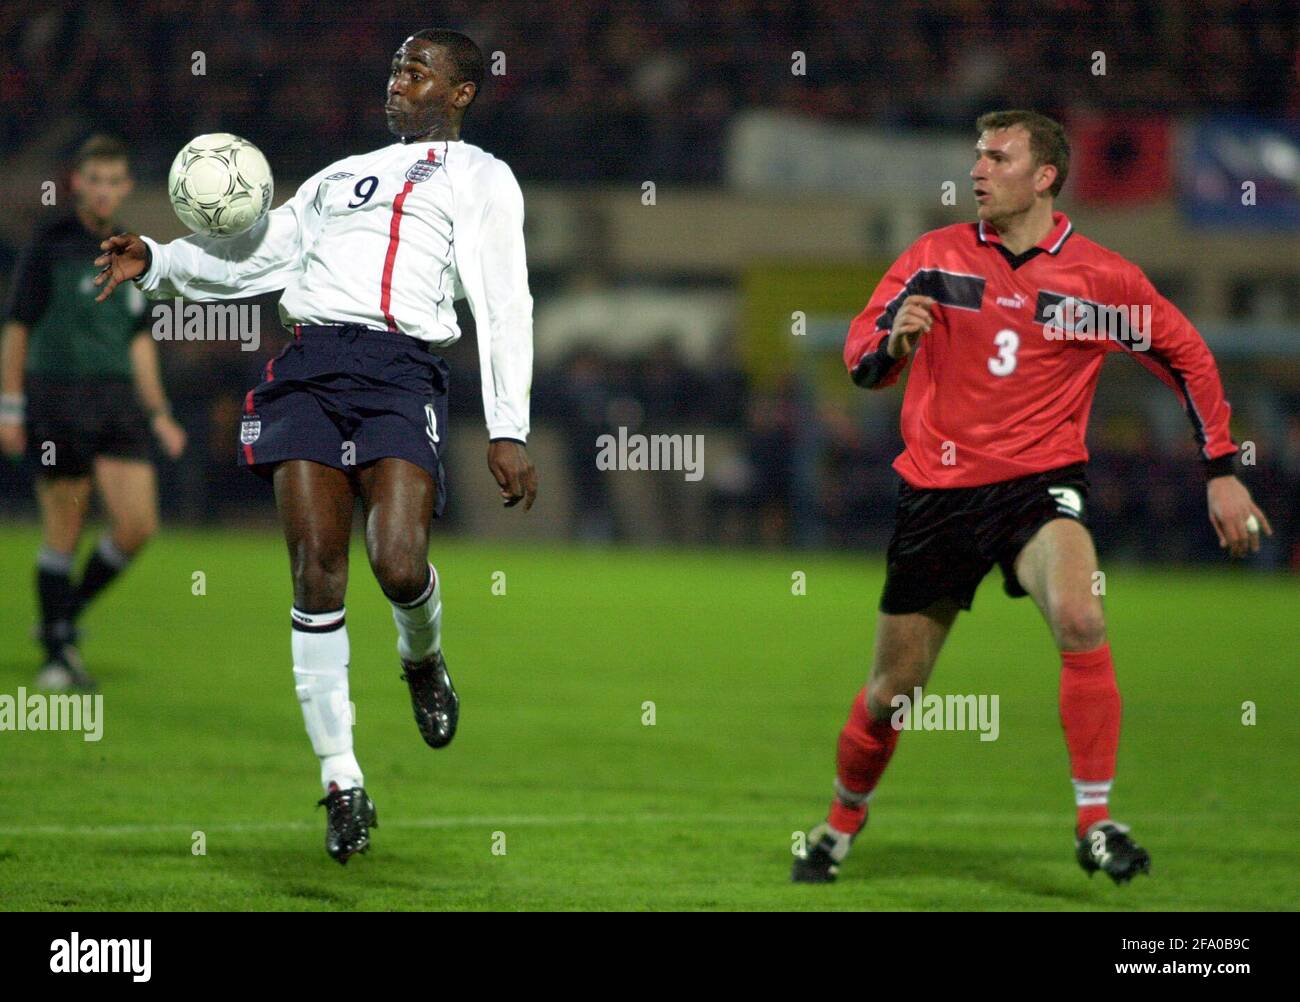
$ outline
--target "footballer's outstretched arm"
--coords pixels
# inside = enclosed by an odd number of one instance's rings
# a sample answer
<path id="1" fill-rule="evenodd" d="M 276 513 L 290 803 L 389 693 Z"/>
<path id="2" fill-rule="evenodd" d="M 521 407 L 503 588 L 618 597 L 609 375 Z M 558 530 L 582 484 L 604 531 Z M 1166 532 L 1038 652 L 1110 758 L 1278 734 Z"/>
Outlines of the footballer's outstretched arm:
<path id="1" fill-rule="evenodd" d="M 1259 550 L 1261 533 L 1272 535 L 1271 525 L 1246 488 L 1232 472 L 1237 446 L 1232 440 L 1229 427 L 1230 410 L 1214 359 L 1200 334 L 1181 311 L 1157 291 L 1140 269 L 1134 269 L 1129 303 L 1152 306 L 1148 350 L 1132 352 L 1137 359 L 1179 394 L 1193 427 L 1193 433 L 1206 466 L 1208 514 L 1221 546 L 1235 558 Z"/>
<path id="2" fill-rule="evenodd" d="M 113 236 L 101 243 L 102 255 L 94 260 L 102 269 L 94 284 L 105 286 L 95 300 L 102 303 L 123 280 L 136 280 L 142 293 L 153 299 L 180 296 L 195 299 L 223 299 L 253 296 L 282 289 L 301 261 L 306 235 L 319 211 L 314 200 L 324 170 L 304 183 L 292 199 L 273 211 L 247 232 L 231 237 L 214 237 L 196 234 L 164 244 L 134 233 Z"/>
<path id="3" fill-rule="evenodd" d="M 463 214 L 458 214 L 456 250 L 458 274 L 476 321 L 484 408 L 489 437 L 488 466 L 499 486 L 504 504 L 512 506 L 523 500 L 525 510 L 531 508 L 537 492 L 537 475 L 525 447 L 528 431 L 533 352 L 532 298 L 529 291 L 523 229 L 524 203 L 518 184 L 506 163 L 493 160 L 480 171 L 474 200 L 465 200 Z"/>
<path id="4" fill-rule="evenodd" d="M 102 303 L 123 280 L 136 280 L 142 292 L 151 298 L 182 296 L 194 299 L 222 299 L 256 295 L 284 288 L 290 270 L 300 258 L 298 219 L 289 203 L 274 211 L 245 234 L 224 239 L 195 234 L 163 245 L 133 232 L 114 236 L 100 243 L 104 253 L 94 261 L 103 268 L 94 283 L 105 286 L 95 300 Z"/>

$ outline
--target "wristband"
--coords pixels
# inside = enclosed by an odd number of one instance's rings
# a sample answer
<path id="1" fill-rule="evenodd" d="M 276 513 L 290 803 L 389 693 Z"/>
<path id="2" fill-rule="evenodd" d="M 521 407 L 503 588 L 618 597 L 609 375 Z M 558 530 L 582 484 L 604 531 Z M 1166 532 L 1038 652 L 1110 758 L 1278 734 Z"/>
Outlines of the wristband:
<path id="1" fill-rule="evenodd" d="M 903 362 L 906 357 L 895 359 L 889 355 L 888 348 L 889 339 L 887 335 L 876 351 L 868 354 L 862 358 L 851 374 L 852 381 L 862 388 L 873 388 L 896 366 Z"/>
<path id="2" fill-rule="evenodd" d="M 0 423 L 7 424 L 22 424 L 25 418 L 25 396 L 20 393 L 6 393 L 0 395 Z"/>

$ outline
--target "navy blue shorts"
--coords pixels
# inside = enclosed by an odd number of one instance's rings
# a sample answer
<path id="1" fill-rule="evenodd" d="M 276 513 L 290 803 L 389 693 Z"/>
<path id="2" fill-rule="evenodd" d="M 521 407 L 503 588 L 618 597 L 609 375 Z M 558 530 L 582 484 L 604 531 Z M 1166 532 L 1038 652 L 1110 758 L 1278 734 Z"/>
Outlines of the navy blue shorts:
<path id="1" fill-rule="evenodd" d="M 295 459 L 308 460 L 349 472 L 386 457 L 404 459 L 430 472 L 437 487 L 435 515 L 441 514 L 445 505 L 445 478 L 440 456 L 446 442 L 449 371 L 444 359 L 428 351 L 423 342 L 404 334 L 353 325 L 323 326 L 296 325 L 294 341 L 265 366 L 264 381 L 246 394 L 240 430 L 240 463 L 269 480 L 277 463 Z"/>
<path id="2" fill-rule="evenodd" d="M 943 598 L 952 599 L 961 609 L 969 610 L 980 582 L 995 565 L 1001 567 L 1005 593 L 1014 598 L 1027 596 L 1013 569 L 1017 555 L 1044 524 L 1058 518 L 1070 518 L 1087 525 L 1086 500 L 1090 485 L 1083 462 L 1063 468 L 978 487 L 920 490 L 900 481 L 896 527 L 888 548 L 886 580 L 879 608 L 887 614 L 918 613 Z"/>

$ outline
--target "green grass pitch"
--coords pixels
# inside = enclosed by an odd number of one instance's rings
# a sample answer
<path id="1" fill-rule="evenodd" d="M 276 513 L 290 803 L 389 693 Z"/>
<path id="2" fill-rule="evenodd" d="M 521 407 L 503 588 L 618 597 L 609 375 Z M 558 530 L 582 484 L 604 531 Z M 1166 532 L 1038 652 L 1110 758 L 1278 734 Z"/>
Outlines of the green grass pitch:
<path id="1" fill-rule="evenodd" d="M 942 654 L 930 691 L 999 694 L 1000 739 L 981 743 L 974 732 L 907 732 L 874 800 L 872 821 L 833 887 L 789 884 L 792 836 L 821 819 L 830 793 L 836 735 L 868 667 L 882 568 L 878 559 L 816 554 L 595 551 L 434 541 L 445 594 L 444 648 L 463 700 L 460 733 L 451 748 L 435 753 L 420 742 L 399 673 L 390 612 L 357 545 L 348 604 L 356 747 L 381 819 L 370 852 L 342 868 L 325 856 L 316 762 L 304 733 L 290 675 L 288 561 L 276 534 L 167 530 L 86 618 L 83 652 L 104 693 L 104 738 L 95 744 L 76 733 L 1 732 L 0 907 L 8 909 L 789 909 L 1167 910 L 1295 908 L 1300 887 L 1296 800 L 1300 588 L 1294 581 L 1230 571 L 1177 572 L 1109 568 L 1106 612 L 1124 700 L 1124 733 L 1112 810 L 1153 854 L 1153 875 L 1124 888 L 1083 874 L 1072 859 L 1072 795 L 1057 713 L 1058 658 L 1032 604 L 1006 599 L 992 574 Z M 0 530 L 7 586 L 0 595 L 0 694 L 31 684 L 39 652 L 31 640 L 34 528 Z M 793 572 L 806 574 L 806 595 L 792 595 Z M 193 572 L 206 575 L 206 595 L 192 595 Z M 1243 725 L 1243 702 L 1256 704 L 1257 723 Z M 206 855 L 192 853 L 193 832 L 204 832 Z M 494 573 L 504 573 L 505 595 L 493 595 Z"/>

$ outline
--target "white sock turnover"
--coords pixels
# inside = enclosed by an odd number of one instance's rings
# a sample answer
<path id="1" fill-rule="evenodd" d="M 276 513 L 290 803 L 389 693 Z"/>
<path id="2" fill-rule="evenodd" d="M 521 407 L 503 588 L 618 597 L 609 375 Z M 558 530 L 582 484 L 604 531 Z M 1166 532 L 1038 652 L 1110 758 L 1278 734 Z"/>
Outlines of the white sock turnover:
<path id="1" fill-rule="evenodd" d="M 430 580 L 425 590 L 415 602 L 407 605 L 392 603 L 394 621 L 398 631 L 397 647 L 399 655 L 403 660 L 417 662 L 422 661 L 440 649 L 440 635 L 442 608 L 439 577 L 434 567 L 429 565 Z"/>

